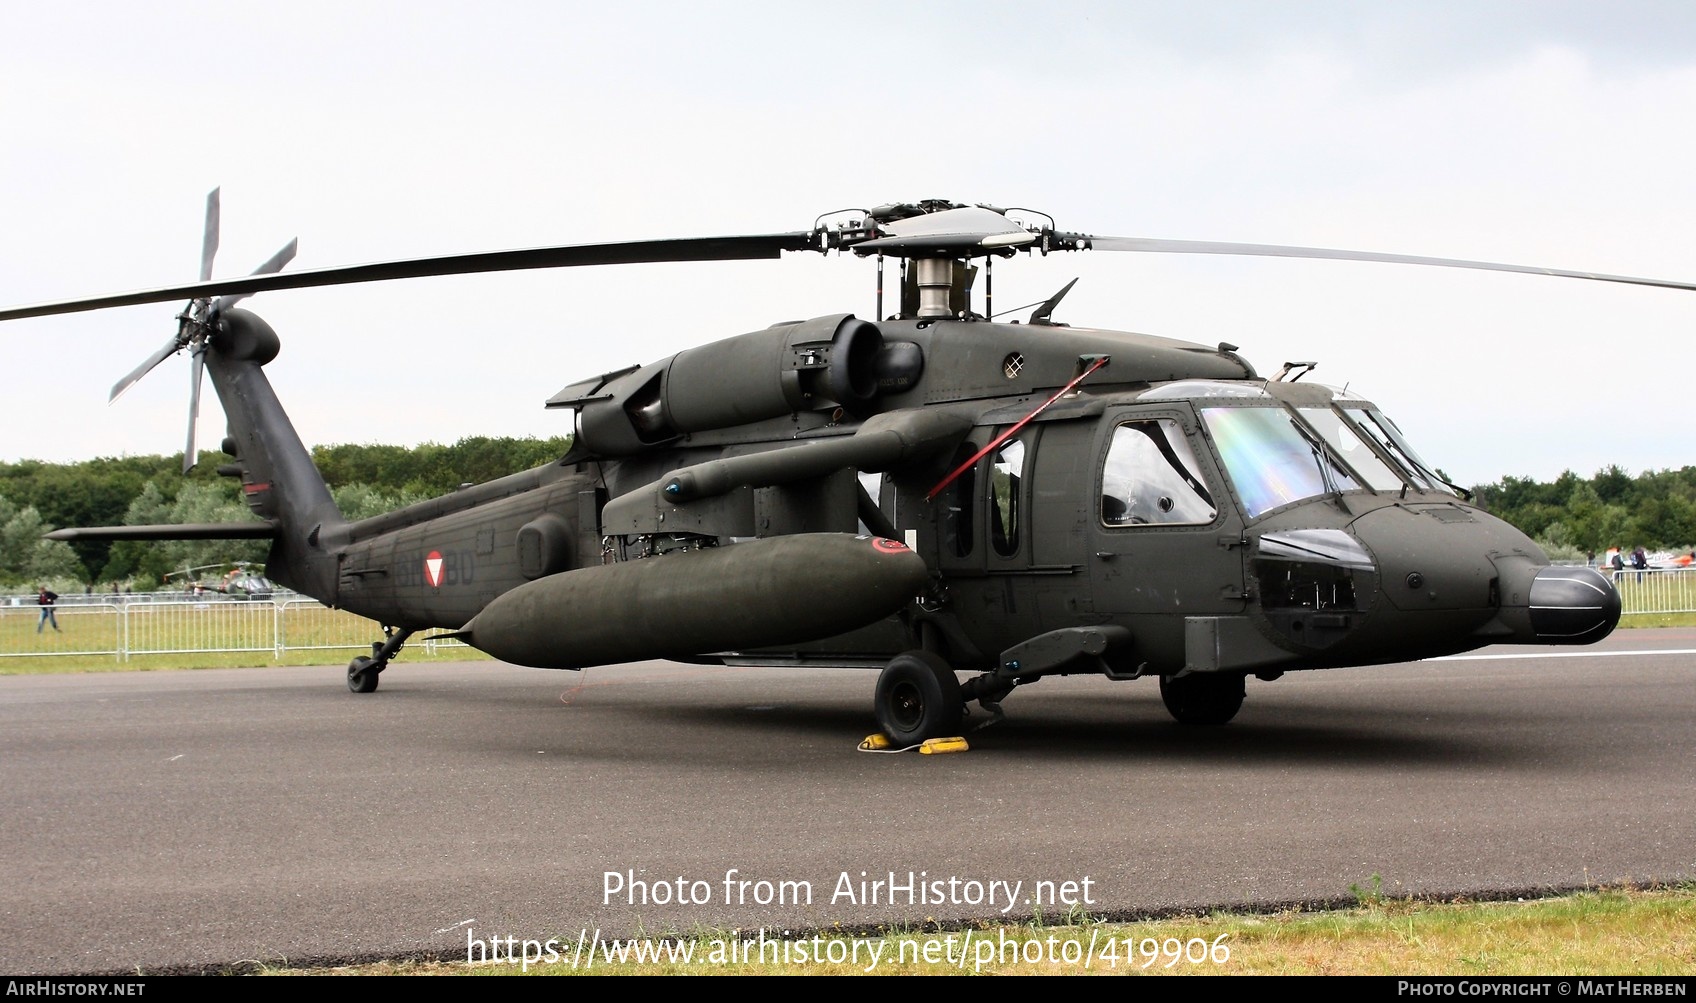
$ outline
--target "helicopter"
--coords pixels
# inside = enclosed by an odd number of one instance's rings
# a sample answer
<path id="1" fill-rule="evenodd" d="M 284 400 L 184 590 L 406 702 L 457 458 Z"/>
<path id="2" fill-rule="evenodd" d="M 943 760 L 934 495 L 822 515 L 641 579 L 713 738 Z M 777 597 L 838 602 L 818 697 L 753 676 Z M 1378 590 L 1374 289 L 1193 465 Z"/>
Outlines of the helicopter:
<path id="1" fill-rule="evenodd" d="M 1589 644 L 1610 634 L 1622 609 L 1612 583 L 1595 569 L 1555 566 L 1529 537 L 1478 507 L 1418 454 L 1389 415 L 1359 395 L 1303 380 L 1315 363 L 1295 361 L 1264 377 L 1230 344 L 1207 345 L 1059 323 L 1053 316 L 1076 279 L 1014 321 L 993 320 L 993 262 L 1023 255 L 1099 251 L 1262 255 L 1457 267 L 1686 289 L 1688 283 L 1498 263 L 1319 248 L 1099 236 L 1063 230 L 1043 212 L 937 199 L 827 214 L 795 232 L 552 246 L 287 272 L 294 241 L 245 278 L 212 280 L 219 214 L 217 191 L 209 197 L 199 282 L 0 311 L 0 321 L 187 298 L 175 335 L 112 388 L 112 400 L 169 356 L 186 351 L 193 367 L 185 472 L 193 463 L 202 373 L 208 374 L 228 420 L 219 474 L 236 479 L 256 522 L 58 529 L 52 539 L 268 539 L 271 580 L 377 622 L 384 636 L 346 668 L 350 691 L 370 694 L 410 637 L 431 629 L 514 664 L 565 670 L 659 658 L 711 664 L 877 667 L 872 711 L 888 742 L 903 747 L 959 734 L 971 702 L 999 721 L 1008 695 L 1052 675 L 1091 674 L 1122 682 L 1155 676 L 1165 708 L 1183 725 L 1223 726 L 1241 711 L 1249 675 L 1268 683 L 1291 671 L 1405 662 L 1499 644 Z M 264 373 L 281 345 L 269 323 L 236 303 L 251 294 L 315 286 L 518 269 L 771 258 L 810 252 L 876 258 L 878 306 L 871 321 L 843 312 L 784 322 L 571 383 L 545 401 L 576 416 L 570 450 L 557 461 L 366 520 L 343 519 Z M 887 261 L 900 263 L 891 310 L 884 306 Z"/>
<path id="2" fill-rule="evenodd" d="M 169 572 L 163 577 L 167 588 L 175 588 L 179 583 L 185 591 L 201 594 L 214 593 L 242 599 L 269 599 L 276 589 L 264 576 L 262 567 L 246 561 L 186 567 Z M 210 585 L 203 585 L 201 572 L 218 571 L 221 575 Z"/>

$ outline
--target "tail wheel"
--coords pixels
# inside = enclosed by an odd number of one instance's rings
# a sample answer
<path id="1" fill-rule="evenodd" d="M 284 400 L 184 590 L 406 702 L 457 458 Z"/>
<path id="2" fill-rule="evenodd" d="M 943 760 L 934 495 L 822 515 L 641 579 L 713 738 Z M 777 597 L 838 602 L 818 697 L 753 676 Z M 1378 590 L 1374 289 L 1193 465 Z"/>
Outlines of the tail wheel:
<path id="1" fill-rule="evenodd" d="M 358 656 L 349 663 L 347 674 L 348 689 L 355 693 L 369 693 L 377 690 L 380 672 L 373 668 L 374 660 L 366 656 Z"/>
<path id="2" fill-rule="evenodd" d="M 1245 696 L 1245 675 L 1238 673 L 1193 673 L 1183 677 L 1160 676 L 1160 692 L 1166 708 L 1178 722 L 1186 725 L 1215 726 L 1226 724 L 1239 712 Z"/>
<path id="3" fill-rule="evenodd" d="M 958 678 L 946 661 L 929 651 L 909 651 L 893 658 L 880 673 L 875 694 L 875 712 L 880 725 L 895 745 L 911 745 L 933 738 L 957 735 L 963 718 L 964 703 Z"/>

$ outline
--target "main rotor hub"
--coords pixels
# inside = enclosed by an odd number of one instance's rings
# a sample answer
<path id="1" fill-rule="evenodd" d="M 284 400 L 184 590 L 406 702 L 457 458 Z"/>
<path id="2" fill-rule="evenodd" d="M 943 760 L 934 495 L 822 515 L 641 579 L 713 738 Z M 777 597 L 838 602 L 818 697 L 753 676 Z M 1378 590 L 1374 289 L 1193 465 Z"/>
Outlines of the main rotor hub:
<path id="1" fill-rule="evenodd" d="M 1075 235 L 1056 233 L 1051 216 L 1026 210 L 1010 210 L 984 204 L 970 205 L 935 199 L 912 203 L 894 203 L 871 209 L 835 226 L 815 225 L 813 236 L 817 251 L 850 250 L 860 256 L 896 257 L 904 260 L 902 315 L 928 319 L 968 315 L 970 290 L 977 268 L 969 263 L 975 258 L 1010 257 L 1019 251 L 1075 250 L 1079 247 Z M 1039 218 L 1044 222 L 1032 223 L 1010 215 L 1015 212 Z"/>
<path id="2" fill-rule="evenodd" d="M 1044 231 L 1027 227 L 1008 217 L 1003 209 L 984 205 L 970 206 L 939 200 L 887 205 L 869 211 L 863 224 L 831 230 L 819 228 L 827 248 L 850 250 L 861 256 L 873 254 L 920 259 L 935 258 L 964 259 L 994 255 L 1006 256 L 1037 243 Z"/>

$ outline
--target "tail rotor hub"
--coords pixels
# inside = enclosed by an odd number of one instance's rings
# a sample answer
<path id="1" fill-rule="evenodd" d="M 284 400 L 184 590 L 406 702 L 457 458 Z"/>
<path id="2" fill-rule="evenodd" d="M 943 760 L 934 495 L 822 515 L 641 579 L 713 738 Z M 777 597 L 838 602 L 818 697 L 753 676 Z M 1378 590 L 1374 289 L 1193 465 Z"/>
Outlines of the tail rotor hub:
<path id="1" fill-rule="evenodd" d="M 203 296 L 192 299 L 177 317 L 178 329 L 171 341 L 113 386 L 108 403 L 114 401 L 167 357 L 188 350 L 191 359 L 189 418 L 184 454 L 183 472 L 187 474 L 197 462 L 196 438 L 199 403 L 207 347 L 222 312 L 244 298 L 248 293 L 234 293 L 217 297 Z M 220 189 L 215 189 L 208 196 L 199 282 L 209 282 L 219 241 L 220 207 Z M 262 275 L 281 271 L 296 254 L 297 241 L 292 240 L 251 274 Z"/>

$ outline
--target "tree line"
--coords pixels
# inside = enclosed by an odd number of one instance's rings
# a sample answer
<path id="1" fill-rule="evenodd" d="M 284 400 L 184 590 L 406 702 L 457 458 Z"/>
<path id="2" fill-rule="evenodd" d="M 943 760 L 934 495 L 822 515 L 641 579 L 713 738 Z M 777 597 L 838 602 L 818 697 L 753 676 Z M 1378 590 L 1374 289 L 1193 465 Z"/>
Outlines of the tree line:
<path id="1" fill-rule="evenodd" d="M 1633 476 L 1615 464 L 1584 480 L 1568 470 L 1550 483 L 1512 477 L 1474 488 L 1477 504 L 1532 536 L 1556 559 L 1590 556 L 1616 546 L 1689 552 L 1696 543 L 1696 466 L 1646 472 Z"/>
<path id="2" fill-rule="evenodd" d="M 238 481 L 214 473 L 222 454 L 208 452 L 188 478 L 180 475 L 181 455 L 102 458 L 67 465 L 29 460 L 0 464 L 0 587 L 123 583 L 139 588 L 154 588 L 176 570 L 265 559 L 265 541 L 196 541 L 153 543 L 88 541 L 72 545 L 40 539 L 55 527 L 190 522 L 238 522 L 254 518 L 240 499 Z M 1569 471 L 1548 483 L 1514 476 L 1472 488 L 1476 503 L 1536 539 L 1556 560 L 1581 558 L 1617 546 L 1686 551 L 1696 544 L 1696 467 L 1631 474 L 1615 465 L 1585 479 Z M 345 444 L 316 447 L 311 455 L 344 513 L 356 520 L 559 459 L 569 448 L 570 439 L 468 437 L 450 445 L 429 443 L 415 447 Z"/>
<path id="3" fill-rule="evenodd" d="M 32 460 L 0 464 L 0 586 L 14 589 L 48 583 L 60 592 L 77 585 L 105 588 L 116 582 L 141 590 L 160 586 L 172 572 L 204 566 L 228 566 L 240 561 L 263 562 L 268 544 L 264 541 L 82 542 L 71 544 L 41 539 L 42 534 L 58 527 L 199 522 L 241 522 L 255 519 L 241 499 L 239 480 L 215 474 L 225 454 L 207 451 L 187 478 L 181 475 L 182 454 L 103 458 L 64 465 Z M 345 444 L 315 447 L 311 455 L 343 513 L 351 519 L 365 518 L 458 489 L 459 485 L 484 481 L 558 460 L 570 447 L 569 437 L 527 438 L 468 437 L 450 445 L 428 443 L 414 447 Z"/>

